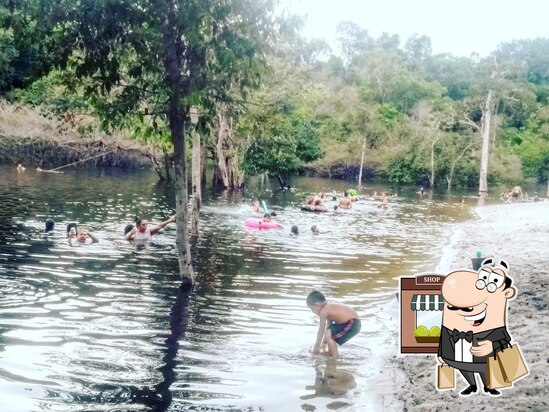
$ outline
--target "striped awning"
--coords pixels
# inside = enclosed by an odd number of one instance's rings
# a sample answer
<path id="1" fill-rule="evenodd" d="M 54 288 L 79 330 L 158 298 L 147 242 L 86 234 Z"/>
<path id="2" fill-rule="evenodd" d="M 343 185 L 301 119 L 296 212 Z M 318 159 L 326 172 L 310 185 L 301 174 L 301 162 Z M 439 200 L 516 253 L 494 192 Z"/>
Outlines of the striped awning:
<path id="1" fill-rule="evenodd" d="M 417 294 L 413 295 L 411 303 L 411 309 L 414 311 L 442 311 L 444 306 L 444 301 L 442 295 L 438 294 Z"/>

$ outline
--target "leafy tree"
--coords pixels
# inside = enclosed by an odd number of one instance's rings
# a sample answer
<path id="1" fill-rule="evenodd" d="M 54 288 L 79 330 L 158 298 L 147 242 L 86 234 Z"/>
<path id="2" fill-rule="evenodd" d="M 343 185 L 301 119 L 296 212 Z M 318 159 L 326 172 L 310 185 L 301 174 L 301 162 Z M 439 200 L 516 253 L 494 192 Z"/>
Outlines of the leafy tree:
<path id="1" fill-rule="evenodd" d="M 525 177 L 536 178 L 539 182 L 549 179 L 549 107 L 545 106 L 541 106 L 537 111 L 532 114 L 528 122 L 527 127 L 522 130 L 511 129 L 507 129 L 504 138 L 508 145 L 514 152 L 520 156 L 524 172 Z"/>
<path id="2" fill-rule="evenodd" d="M 437 82 L 446 88 L 447 92 L 447 96 L 454 100 L 462 100 L 471 95 L 472 91 L 471 89 L 475 74 L 475 66 L 473 62 L 470 58 L 456 57 L 446 54 L 439 54 L 429 58 L 425 61 L 424 68 L 427 78 Z"/>
<path id="3" fill-rule="evenodd" d="M 56 2 L 35 0 L 32 10 L 22 7 L 11 14 L 25 13 L 41 27 L 49 28 L 50 48 L 60 64 L 74 75 L 74 79 L 84 85 L 85 92 L 105 120 L 105 125 L 131 126 L 136 119 L 150 119 L 142 123 L 154 130 L 169 132 L 175 155 L 177 238 L 179 269 L 185 281 L 192 281 L 192 268 L 187 238 L 187 200 L 185 131 L 189 107 L 196 102 L 208 103 L 220 99 L 236 76 L 251 82 L 257 81 L 261 65 L 261 56 L 258 52 L 273 32 L 273 2 L 269 0 L 234 0 L 230 2 L 211 0 L 186 0 L 149 2 L 138 0 L 60 0 Z"/>
<path id="4" fill-rule="evenodd" d="M 388 51 L 397 51 L 399 47 L 400 43 L 400 39 L 398 34 L 391 35 L 385 32 L 383 32 L 381 36 L 374 40 L 374 48 L 377 48 Z"/>
<path id="5" fill-rule="evenodd" d="M 5 94 L 15 88 L 21 88 L 25 87 L 44 74 L 51 68 L 55 60 L 55 56 L 48 51 L 45 47 L 54 35 L 51 31 L 52 25 L 51 21 L 41 21 L 38 16 L 47 5 L 38 0 L 13 0 L 8 2 L 3 2 L 0 6 L 0 94 Z"/>
<path id="6" fill-rule="evenodd" d="M 365 54 L 367 51 L 372 49 L 373 44 L 373 40 L 365 29 L 354 23 L 349 21 L 338 23 L 336 30 L 346 69 L 348 74 L 353 61 L 355 57 Z"/>
<path id="7" fill-rule="evenodd" d="M 405 43 L 404 50 L 409 61 L 414 64 L 421 66 L 431 55 L 432 51 L 431 40 L 427 35 L 420 36 L 417 34 L 413 34 Z"/>
<path id="8" fill-rule="evenodd" d="M 420 157 L 413 147 L 410 147 L 411 150 L 402 152 L 393 157 L 387 167 L 387 176 L 390 181 L 399 184 L 403 184 L 412 183 L 418 180 L 419 177 L 423 175 L 425 169 Z"/>
<path id="9" fill-rule="evenodd" d="M 426 99 L 438 99 L 445 93 L 445 89 L 436 82 L 428 81 L 418 72 L 410 71 L 406 66 L 402 55 L 392 52 L 375 51 L 359 57 L 354 64 L 353 79 L 363 92 L 363 97 L 366 101 L 371 99 L 380 104 L 391 103 L 402 111 L 411 110 L 418 101 Z"/>
<path id="10" fill-rule="evenodd" d="M 18 52 L 13 43 L 12 33 L 8 31 L 2 30 L 0 32 L 0 93 L 4 93 L 8 90 L 13 87 L 14 80 L 16 69 L 13 65 L 14 60 L 18 57 Z"/>
<path id="11" fill-rule="evenodd" d="M 500 45 L 494 54 L 498 61 L 505 61 L 510 60 L 520 62 L 526 69 L 528 82 L 538 85 L 545 84 L 549 84 L 549 38 L 535 38 L 537 39 L 516 40 L 506 43 Z"/>
<path id="12" fill-rule="evenodd" d="M 253 137 L 253 141 L 246 152 L 243 164 L 244 170 L 251 175 L 256 175 L 264 173 L 277 177 L 282 188 L 288 185 L 288 175 L 296 171 L 304 164 L 321 158 L 324 154 L 320 146 L 319 135 L 315 123 L 290 107 L 278 107 L 272 106 L 268 108 L 263 106 L 258 113 L 252 114 L 243 119 L 238 132 Z"/>
<path id="13" fill-rule="evenodd" d="M 546 181 L 549 177 L 549 140 L 541 138 L 528 132 L 523 135 L 521 144 L 516 149 L 516 153 L 520 156 L 524 171 L 525 176 L 535 178 L 538 182 Z"/>

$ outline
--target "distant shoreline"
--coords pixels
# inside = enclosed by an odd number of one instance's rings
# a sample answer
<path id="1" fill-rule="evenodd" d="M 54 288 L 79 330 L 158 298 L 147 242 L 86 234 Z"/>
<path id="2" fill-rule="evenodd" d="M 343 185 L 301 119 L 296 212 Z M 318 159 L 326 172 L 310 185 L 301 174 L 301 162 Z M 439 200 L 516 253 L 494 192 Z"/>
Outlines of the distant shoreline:
<path id="1" fill-rule="evenodd" d="M 60 139 L 32 137 L 26 138 L 13 136 L 13 137 L 0 136 L 0 164 L 17 166 L 19 164 L 27 168 L 39 168 L 47 170 L 75 163 L 87 166 L 91 165 L 101 167 L 115 167 L 129 169 L 135 169 L 152 168 L 152 163 L 146 151 L 120 144 L 120 142 L 95 139 Z"/>

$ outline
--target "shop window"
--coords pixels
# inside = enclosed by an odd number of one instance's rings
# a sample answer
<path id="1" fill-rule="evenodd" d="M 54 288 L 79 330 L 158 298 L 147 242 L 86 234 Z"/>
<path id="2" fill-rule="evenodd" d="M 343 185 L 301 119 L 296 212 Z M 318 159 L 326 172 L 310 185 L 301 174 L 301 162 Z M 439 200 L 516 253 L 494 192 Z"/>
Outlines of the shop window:
<path id="1" fill-rule="evenodd" d="M 401 322 L 400 329 L 401 353 L 437 353 L 438 347 L 444 302 L 441 293 L 441 287 L 445 276 L 435 273 L 425 273 L 410 277 L 400 277 L 400 294 L 399 292 Z"/>

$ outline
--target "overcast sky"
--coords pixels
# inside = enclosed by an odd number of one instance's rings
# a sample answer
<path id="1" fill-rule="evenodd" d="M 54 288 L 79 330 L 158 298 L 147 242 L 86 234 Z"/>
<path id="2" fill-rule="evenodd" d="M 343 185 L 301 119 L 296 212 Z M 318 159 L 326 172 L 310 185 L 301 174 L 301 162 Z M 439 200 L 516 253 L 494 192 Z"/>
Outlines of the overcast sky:
<path id="1" fill-rule="evenodd" d="M 302 34 L 308 38 L 323 38 L 333 46 L 336 38 L 335 29 L 340 21 L 352 21 L 368 31 L 370 36 L 377 38 L 384 32 L 391 34 L 399 34 L 402 47 L 410 35 L 415 34 L 430 36 L 433 53 L 450 53 L 457 56 L 470 56 L 474 51 L 485 57 L 501 43 L 516 39 L 543 37 L 549 38 L 549 0 L 281 0 L 293 14 L 306 15 L 308 21 Z"/>

